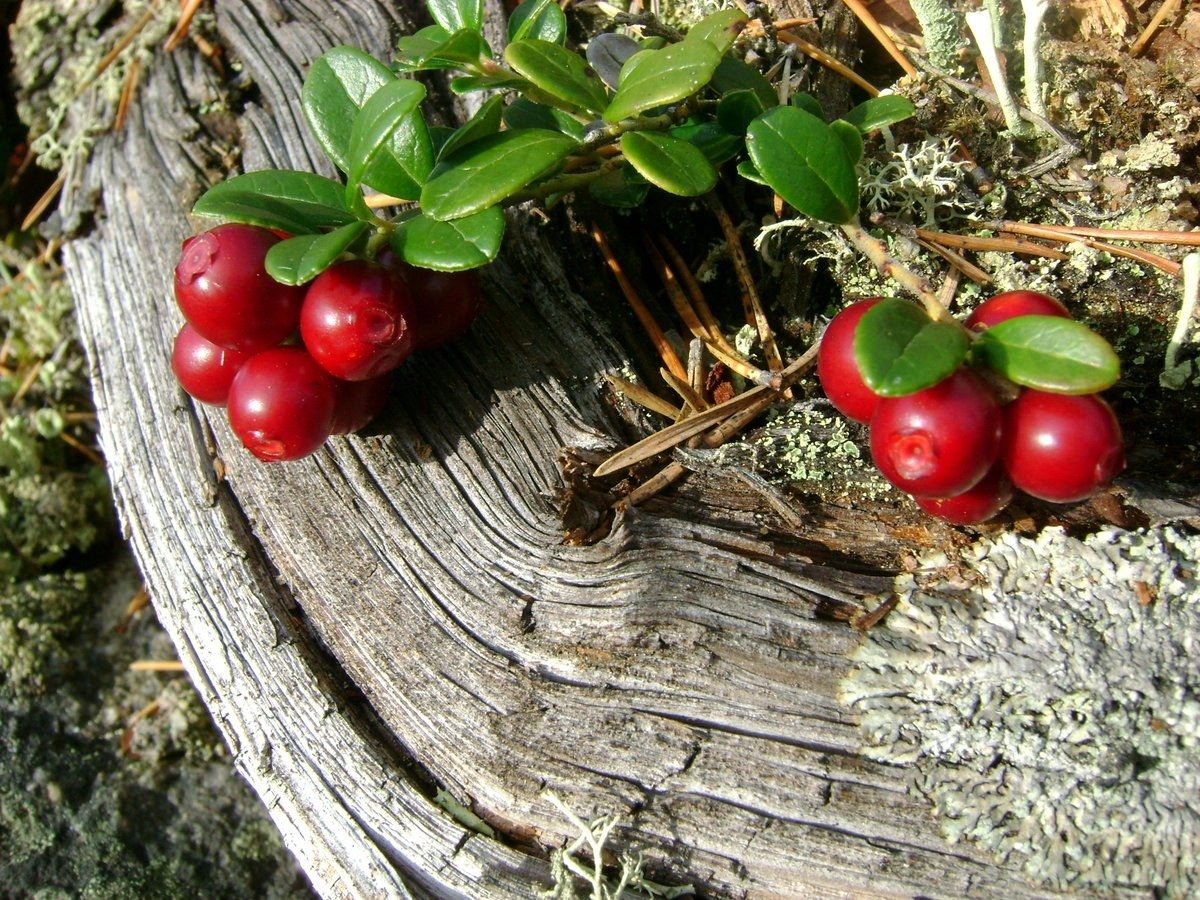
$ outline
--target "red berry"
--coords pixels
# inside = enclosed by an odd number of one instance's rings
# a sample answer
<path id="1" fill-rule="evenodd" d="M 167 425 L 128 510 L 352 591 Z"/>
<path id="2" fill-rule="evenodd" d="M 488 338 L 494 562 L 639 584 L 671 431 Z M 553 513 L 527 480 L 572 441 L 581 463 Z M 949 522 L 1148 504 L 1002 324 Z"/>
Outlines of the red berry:
<path id="1" fill-rule="evenodd" d="M 413 347 L 413 310 L 407 286 L 399 276 L 385 268 L 363 260 L 354 260 L 336 264 L 319 275 L 310 285 L 301 314 L 301 334 L 306 347 L 318 363 L 337 378 L 350 381 L 367 380 L 392 371 L 408 357 Z"/>
<path id="2" fill-rule="evenodd" d="M 482 309 L 483 303 L 479 276 L 475 271 L 443 272 L 416 267 L 401 263 L 399 267 L 408 284 L 413 302 L 413 321 L 414 349 L 420 350 L 436 348 L 456 339 L 464 334 Z"/>
<path id="3" fill-rule="evenodd" d="M 1069 311 L 1061 302 L 1045 294 L 1031 291 L 1011 291 L 995 295 L 985 301 L 972 312 L 966 321 L 966 327 L 978 330 L 996 325 L 1008 319 L 1029 315 L 1039 315 L 1071 318 Z"/>
<path id="4" fill-rule="evenodd" d="M 219 346 L 209 341 L 198 333 L 191 325 L 185 323 L 175 339 L 172 356 L 172 367 L 179 383 L 187 393 L 201 402 L 217 405 L 225 405 L 233 378 L 242 365 L 250 358 L 252 354 Z"/>
<path id="5" fill-rule="evenodd" d="M 174 290 L 180 307 L 188 321 L 203 337 L 221 346 L 252 352 L 275 346 L 296 331 L 304 293 L 301 288 L 280 284 L 269 276 L 264 267 L 266 252 L 280 240 L 277 235 L 265 229 L 243 224 L 225 224 L 187 239 L 183 244 L 180 259 L 175 269 Z"/>
<path id="6" fill-rule="evenodd" d="M 1096 395 L 1062 395 L 1026 389 L 1006 410 L 1002 459 L 1011 479 L 1020 490 L 1044 500 L 1063 503 L 1085 499 L 1124 469 L 1125 463 L 1121 430 L 1111 407 Z"/>
<path id="7" fill-rule="evenodd" d="M 304 349 L 299 347 L 283 347 L 259 352 L 244 364 L 233 380 L 228 399 L 230 425 L 246 447 L 258 458 L 268 462 L 301 458 L 315 451 L 331 433 L 337 392 L 336 381 L 316 363 Z"/>
<path id="8" fill-rule="evenodd" d="M 917 505 L 927 513 L 955 524 L 964 525 L 979 524 L 992 518 L 1008 505 L 1013 495 L 1013 488 L 1001 465 L 997 462 L 977 485 L 958 495 L 943 499 L 915 498 Z"/>
<path id="9" fill-rule="evenodd" d="M 862 380 L 853 351 L 855 331 L 863 315 L 883 298 L 870 298 L 856 302 L 836 315 L 823 334 L 818 354 L 818 375 L 822 388 L 831 402 L 844 415 L 863 424 L 869 423 L 880 398 Z"/>
<path id="10" fill-rule="evenodd" d="M 355 432 L 368 425 L 383 408 L 390 394 L 393 379 L 391 373 L 377 378 L 357 382 L 337 381 L 337 395 L 332 427 L 332 433 L 337 435 Z"/>
<path id="11" fill-rule="evenodd" d="M 874 461 L 886 478 L 899 488 L 916 496 L 931 498 L 952 497 L 969 489 L 982 479 L 997 458 L 1000 443 L 1001 409 L 993 392 L 983 380 L 968 369 L 961 368 L 938 384 L 907 396 L 881 399 L 871 420 L 871 450 Z"/>

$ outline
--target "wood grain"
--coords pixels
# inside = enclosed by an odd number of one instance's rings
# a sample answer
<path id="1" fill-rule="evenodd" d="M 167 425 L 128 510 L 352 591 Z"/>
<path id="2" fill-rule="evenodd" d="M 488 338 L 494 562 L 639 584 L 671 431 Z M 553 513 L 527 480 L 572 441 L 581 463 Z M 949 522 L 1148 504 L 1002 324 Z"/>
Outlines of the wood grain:
<path id="1" fill-rule="evenodd" d="M 391 412 L 367 434 L 334 440 L 305 462 L 265 467 L 243 452 L 219 413 L 190 403 L 169 376 L 169 346 L 181 320 L 170 295 L 170 275 L 179 241 L 194 229 L 184 212 L 206 184 L 225 175 L 230 136 L 198 110 L 222 92 L 208 65 L 186 47 L 155 59 L 123 132 L 101 139 L 84 177 L 67 185 L 65 214 L 90 224 L 66 246 L 66 257 L 93 375 L 103 443 L 124 525 L 160 615 L 238 762 L 322 896 L 526 896 L 547 880 L 545 861 L 514 846 L 559 843 L 566 827 L 542 795 L 552 788 L 580 813 L 620 811 L 630 824 L 621 837 L 648 847 L 659 873 L 721 896 L 1042 896 L 971 847 L 946 845 L 923 803 L 905 794 L 905 770 L 863 760 L 855 721 L 835 699 L 855 632 L 816 613 L 889 586 L 883 573 L 815 564 L 796 550 L 803 537 L 772 532 L 764 508 L 714 499 L 722 486 L 697 477 L 678 499 L 617 515 L 606 538 L 587 547 L 563 543 L 561 448 L 610 452 L 634 433 L 608 401 L 603 377 L 627 364 L 613 305 L 577 292 L 563 267 L 600 266 L 569 218 L 551 224 L 514 212 L 502 259 L 484 276 L 490 308 L 465 341 L 405 366 Z M 410 8 L 366 0 L 217 0 L 219 38 L 255 86 L 237 117 L 241 165 L 329 170 L 306 133 L 296 99 L 307 63 L 334 43 L 351 43 L 386 58 L 392 32 L 424 23 Z M 430 802 L 434 784 L 450 790 L 501 831 L 506 843 L 467 833 Z M 451 98 L 437 94 L 434 106 L 451 115 Z"/>

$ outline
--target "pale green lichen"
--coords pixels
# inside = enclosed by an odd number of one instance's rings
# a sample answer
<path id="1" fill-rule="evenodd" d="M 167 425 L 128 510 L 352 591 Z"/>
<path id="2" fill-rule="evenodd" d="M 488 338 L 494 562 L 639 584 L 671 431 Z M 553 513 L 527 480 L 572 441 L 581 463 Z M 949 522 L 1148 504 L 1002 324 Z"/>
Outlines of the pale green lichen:
<path id="1" fill-rule="evenodd" d="M 951 4 L 943 0 L 912 0 L 911 6 L 919 21 L 927 55 L 935 66 L 947 71 L 957 69 L 959 64 L 957 56 L 958 50 L 964 43 L 961 37 L 959 15 Z"/>
<path id="2" fill-rule="evenodd" d="M 1130 532 L 1111 528 L 1080 541 L 1052 528 L 1033 540 L 1010 534 L 976 543 L 955 560 L 931 557 L 917 573 L 898 576 L 895 589 L 902 600 L 883 625 L 869 632 L 854 657 L 857 666 L 842 684 L 843 699 L 859 713 L 870 756 L 914 766 L 913 788 L 931 800 L 949 840 L 971 840 L 1022 866 L 1030 876 L 1053 887 L 1102 892 L 1130 887 L 1153 890 L 1170 897 L 1194 896 L 1200 883 L 1200 683 L 1200 581 L 1200 538 L 1169 528 Z"/>
<path id="3" fill-rule="evenodd" d="M 894 150 L 866 159 L 860 176 L 861 194 L 867 211 L 897 217 L 911 217 L 925 227 L 934 228 L 953 221 L 986 219 L 997 206 L 998 197 L 978 195 L 966 187 L 965 178 L 972 165 L 956 153 L 960 146 L 954 137 L 936 137 L 917 142 L 899 144 Z"/>

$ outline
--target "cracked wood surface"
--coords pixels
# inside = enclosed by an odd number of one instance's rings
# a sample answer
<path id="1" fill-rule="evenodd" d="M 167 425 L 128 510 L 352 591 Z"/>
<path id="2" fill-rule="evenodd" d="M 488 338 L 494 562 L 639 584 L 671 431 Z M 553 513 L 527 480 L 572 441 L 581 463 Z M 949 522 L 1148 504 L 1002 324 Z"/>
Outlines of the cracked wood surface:
<path id="1" fill-rule="evenodd" d="M 190 48 L 157 56 L 123 132 L 99 140 L 89 167 L 63 198 L 67 217 L 95 213 L 90 225 L 65 250 L 91 366 L 105 452 L 123 521 L 161 618 L 248 781 L 265 803 L 322 896 L 528 896 L 547 879 L 546 862 L 528 848 L 558 844 L 567 827 L 542 795 L 551 788 L 580 814 L 620 811 L 630 824 L 622 838 L 648 848 L 659 877 L 693 882 L 707 894 L 735 896 L 1041 896 L 1017 875 L 970 847 L 946 845 L 924 803 L 905 794 L 906 771 L 861 758 L 857 726 L 835 697 L 856 633 L 816 615 L 821 606 L 888 589 L 890 578 L 813 563 L 751 503 L 730 503 L 707 520 L 689 498 L 618 516 L 608 536 L 591 546 L 569 546 L 555 496 L 563 489 L 560 448 L 611 449 L 632 433 L 606 398 L 602 376 L 627 364 L 617 321 L 579 293 L 564 268 L 600 267 L 595 255 L 562 218 L 550 226 L 514 212 L 502 259 L 484 275 L 490 308 L 465 340 L 404 367 L 390 412 L 368 434 L 332 440 L 308 461 L 264 466 L 241 450 L 221 415 L 191 403 L 171 378 L 168 349 L 181 320 L 171 297 L 170 275 L 180 240 L 193 230 L 185 211 L 207 185 L 226 174 L 232 140 L 247 171 L 270 166 L 332 172 L 306 134 L 297 96 L 308 63 L 331 45 L 350 42 L 387 59 L 391 35 L 425 22 L 407 6 L 362 0 L 217 0 L 218 35 L 255 86 L 232 137 L 198 109 L 222 95 L 215 74 Z M 451 791 L 507 837 L 505 844 L 466 832 L 429 801 L 434 783 Z"/>

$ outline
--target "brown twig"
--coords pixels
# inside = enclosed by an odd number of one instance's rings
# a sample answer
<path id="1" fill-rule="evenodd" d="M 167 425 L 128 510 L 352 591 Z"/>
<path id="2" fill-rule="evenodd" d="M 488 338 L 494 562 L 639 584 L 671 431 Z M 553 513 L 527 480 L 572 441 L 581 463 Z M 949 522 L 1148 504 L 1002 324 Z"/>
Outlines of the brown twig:
<path id="1" fill-rule="evenodd" d="M 766 371 L 758 368 L 748 363 L 739 355 L 731 355 L 721 346 L 710 343 L 705 343 L 706 348 L 715 358 L 737 374 L 758 384 L 778 390 L 782 383 L 780 374 Z"/>
<path id="2" fill-rule="evenodd" d="M 1038 237 L 1054 239 L 1053 235 L 1071 235 L 1089 237 L 1109 241 L 1113 240 L 1185 246 L 1200 246 L 1200 231 L 1133 230 L 1025 223 L 1010 221 L 1004 221 L 998 224 L 998 230 Z"/>
<path id="3" fill-rule="evenodd" d="M 660 374 L 663 379 L 679 396 L 693 412 L 701 412 L 709 408 L 709 404 L 693 388 L 689 379 L 680 379 L 664 368 L 660 368 Z"/>
<path id="4" fill-rule="evenodd" d="M 855 247 L 872 262 L 880 273 L 916 295 L 921 301 L 930 317 L 938 321 L 963 327 L 941 304 L 929 281 L 906 267 L 892 256 L 882 242 L 870 235 L 858 221 L 839 226 L 843 232 Z"/>
<path id="5" fill-rule="evenodd" d="M 1154 16 L 1132 45 L 1129 52 L 1132 57 L 1138 57 L 1149 45 L 1167 19 L 1177 13 L 1181 5 L 1181 0 L 1164 0 Z"/>
<path id="6" fill-rule="evenodd" d="M 164 45 L 164 49 L 172 52 L 187 35 L 192 21 L 202 4 L 203 0 L 183 0 L 180 16 L 173 30 Z"/>
<path id="7" fill-rule="evenodd" d="M 135 91 L 138 80 L 140 76 L 141 62 L 136 59 L 131 62 L 122 87 L 115 116 L 113 130 L 120 131 L 124 126 L 130 102 Z"/>
<path id="8" fill-rule="evenodd" d="M 1013 239 L 951 234 L 924 229 L 917 229 L 918 236 L 934 243 L 953 248 L 980 251 L 996 251 L 1058 259 L 1068 259 L 1067 253 L 1032 242 Z"/>
<path id="9" fill-rule="evenodd" d="M 908 76 L 914 76 L 918 74 L 918 70 L 890 37 L 875 17 L 860 0 L 844 0 L 845 5 L 853 12 L 893 59 Z"/>
<path id="10" fill-rule="evenodd" d="M 741 285 L 748 322 L 755 327 L 762 345 L 768 368 L 773 374 L 783 371 L 783 363 L 771 328 L 762 305 L 739 234 L 732 220 L 720 200 L 712 192 L 707 195 L 710 208 L 716 217 L 725 236 L 735 270 Z"/>
<path id="11" fill-rule="evenodd" d="M 741 357 L 737 351 L 726 339 L 707 302 L 700 284 L 682 256 L 671 242 L 665 235 L 658 234 L 658 241 L 690 297 L 693 307 L 709 335 L 709 340 L 718 345 L 728 354 Z"/>
<path id="12" fill-rule="evenodd" d="M 614 375 L 606 374 L 605 377 L 612 387 L 632 402 L 648 410 L 659 414 L 673 420 L 679 417 L 681 409 L 672 405 L 645 387 L 626 380 Z"/>
<path id="13" fill-rule="evenodd" d="M 182 662 L 177 660 L 139 660 L 130 664 L 129 670 L 136 672 L 181 672 L 185 670 Z"/>
<path id="14" fill-rule="evenodd" d="M 156 12 L 155 7 L 149 7 L 145 12 L 98 63 L 92 74 L 80 84 L 75 96 L 77 97 L 93 83 L 124 51 L 153 18 Z"/>
<path id="15" fill-rule="evenodd" d="M 591 233 L 627 300 L 659 354 L 666 368 L 677 377 L 686 382 L 687 370 L 671 345 L 660 327 L 636 291 L 613 254 L 605 236 L 598 225 L 593 224 Z"/>
<path id="16" fill-rule="evenodd" d="M 939 256 L 951 265 L 953 271 L 962 273 L 980 285 L 986 285 L 992 282 L 992 277 L 959 254 L 948 248 L 924 239 L 917 239 L 916 243 L 925 249 Z"/>
<path id="17" fill-rule="evenodd" d="M 81 453 L 98 466 L 105 467 L 105 460 L 93 449 L 64 431 L 59 433 L 59 437 L 67 444 Z"/>
<path id="18" fill-rule="evenodd" d="M 1091 238 L 1082 234 L 1047 226 L 1032 225 L 1024 223 L 1004 223 L 1013 226 L 1004 230 L 1064 243 L 1082 242 L 1085 246 L 1119 257 L 1133 260 L 1156 268 L 1174 277 L 1179 277 L 1182 270 L 1181 264 L 1162 256 L 1139 248 L 1127 248 Z M 1105 229 L 1080 229 L 1080 232 L 1097 232 L 1104 233 Z M 1121 234 L 1118 239 L 1132 239 Z M 1128 232 L 1133 235 L 1138 232 Z"/>
<path id="19" fill-rule="evenodd" d="M 818 47 L 788 31 L 780 31 L 777 36 L 780 40 L 793 45 L 820 64 L 841 75 L 860 87 L 872 97 L 879 96 L 879 90 L 848 67 Z"/>
<path id="20" fill-rule="evenodd" d="M 65 180 L 65 173 L 60 171 L 59 175 L 29 211 L 21 225 L 21 231 L 29 229 L 39 220 L 42 215 L 55 199 L 64 186 Z"/>
<path id="21" fill-rule="evenodd" d="M 649 256 L 672 304 L 690 333 L 695 337 L 703 339 L 711 339 L 711 335 L 699 319 L 669 265 L 652 240 L 646 240 L 646 245 Z"/>
<path id="22" fill-rule="evenodd" d="M 45 361 L 44 359 L 40 359 L 31 366 L 18 388 L 9 402 L 10 406 L 16 406 L 24 396 L 32 386 L 38 375 Z"/>

